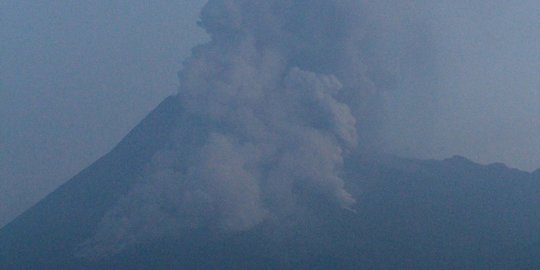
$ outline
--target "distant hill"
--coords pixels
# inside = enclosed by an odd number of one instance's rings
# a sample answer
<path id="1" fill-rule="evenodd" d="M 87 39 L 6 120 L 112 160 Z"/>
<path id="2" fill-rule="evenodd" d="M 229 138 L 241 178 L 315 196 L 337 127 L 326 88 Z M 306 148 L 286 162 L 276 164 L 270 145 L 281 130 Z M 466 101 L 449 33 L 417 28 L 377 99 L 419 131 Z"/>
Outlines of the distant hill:
<path id="1" fill-rule="evenodd" d="M 94 233 L 102 217 L 132 186 L 153 154 L 163 147 L 174 126 L 180 123 L 178 117 L 182 112 L 173 98 L 168 98 L 122 140 L 116 148 L 6 226 L 0 230 L 0 269 L 521 269 L 540 269 L 540 218 L 540 171 L 529 173 L 506 167 L 502 164 L 480 165 L 458 156 L 444 160 L 417 160 L 386 156 L 364 156 L 360 154 L 351 154 L 345 163 L 344 176 L 348 191 L 358 200 L 353 211 L 327 204 L 324 199 L 308 194 L 302 197 L 303 210 L 284 219 L 266 221 L 247 231 L 225 232 L 202 228 L 187 230 L 177 237 L 145 242 L 127 248 L 118 254 L 93 260 L 75 256 L 77 248 Z"/>

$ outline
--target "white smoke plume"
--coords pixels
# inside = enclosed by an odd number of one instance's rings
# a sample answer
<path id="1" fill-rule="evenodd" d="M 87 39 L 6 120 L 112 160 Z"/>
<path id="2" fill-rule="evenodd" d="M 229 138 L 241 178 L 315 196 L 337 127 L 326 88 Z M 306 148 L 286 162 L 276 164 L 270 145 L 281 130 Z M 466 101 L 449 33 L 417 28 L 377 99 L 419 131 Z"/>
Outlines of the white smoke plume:
<path id="1" fill-rule="evenodd" d="M 180 87 L 177 97 L 178 103 L 183 109 L 183 115 L 178 115 L 178 127 L 170 142 L 170 149 L 161 150 L 148 166 L 147 173 L 140 181 L 103 219 L 95 235 L 81 246 L 81 256 L 90 256 L 118 252 L 128 246 L 138 242 L 176 235 L 186 228 L 210 227 L 228 231 L 240 231 L 249 229 L 267 219 L 274 219 L 295 211 L 298 205 L 298 193 L 313 193 L 340 207 L 350 209 L 354 208 L 355 198 L 346 190 L 346 184 L 340 176 L 344 158 L 357 147 L 368 147 L 367 137 L 377 113 L 379 94 L 367 75 L 366 67 L 363 63 L 361 49 L 365 36 L 364 9 L 359 1 L 347 0 L 338 1 L 322 0 L 305 1 L 291 0 L 254 1 L 250 0 L 210 0 L 202 10 L 200 24 L 210 35 L 210 41 L 193 49 L 193 55 L 185 62 L 183 70 L 179 73 Z"/>

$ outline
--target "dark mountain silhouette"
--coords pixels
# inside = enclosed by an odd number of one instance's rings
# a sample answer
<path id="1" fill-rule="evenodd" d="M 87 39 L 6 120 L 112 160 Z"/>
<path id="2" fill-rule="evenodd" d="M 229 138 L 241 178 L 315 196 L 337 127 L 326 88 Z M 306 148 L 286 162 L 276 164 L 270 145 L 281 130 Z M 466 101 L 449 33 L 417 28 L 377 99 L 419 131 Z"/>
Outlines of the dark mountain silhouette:
<path id="1" fill-rule="evenodd" d="M 182 124 L 178 117 L 182 112 L 174 98 L 168 98 L 136 127 L 109 153 L 6 226 L 0 230 L 0 269 L 540 269 L 540 175 L 540 171 L 529 173 L 506 167 L 502 164 L 480 165 L 458 156 L 443 161 L 406 159 L 395 157 L 351 154 L 346 161 L 343 178 L 347 180 L 347 189 L 357 200 L 354 212 L 329 203 L 313 194 L 300 195 L 302 210 L 283 219 L 266 221 L 246 231 L 230 232 L 201 228 L 187 230 L 178 237 L 139 243 L 109 257 L 94 259 L 85 259 L 75 256 L 77 247 L 94 233 L 101 219 L 123 194 L 127 193 L 154 153 L 165 147 L 173 128 Z"/>

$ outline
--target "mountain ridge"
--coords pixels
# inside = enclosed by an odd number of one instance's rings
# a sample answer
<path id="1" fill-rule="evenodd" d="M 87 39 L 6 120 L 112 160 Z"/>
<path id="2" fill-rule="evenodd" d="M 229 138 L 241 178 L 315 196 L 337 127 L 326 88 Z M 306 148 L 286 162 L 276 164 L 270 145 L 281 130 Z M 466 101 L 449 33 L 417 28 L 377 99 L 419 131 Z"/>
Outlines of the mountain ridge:
<path id="1" fill-rule="evenodd" d="M 281 220 L 268 220 L 247 231 L 228 233 L 199 228 L 189 231 L 181 237 L 139 243 L 109 257 L 94 261 L 74 256 L 77 247 L 92 235 L 102 217 L 131 187 L 144 173 L 145 167 L 155 153 L 166 146 L 169 137 L 181 123 L 182 110 L 175 97 L 168 97 L 125 137 L 114 149 L 37 204 L 0 230 L 0 269 L 173 269 L 180 267 L 191 269 L 231 269 L 261 267 L 268 269 L 328 268 L 353 269 L 360 267 L 382 269 L 501 269 L 539 265 L 534 255 L 540 234 L 540 172 L 528 173 L 499 164 L 481 165 L 459 156 L 439 161 L 408 159 L 385 155 L 365 155 L 354 152 L 346 158 L 343 173 L 347 189 L 357 200 L 354 212 L 328 204 L 325 199 L 307 194 L 300 196 L 302 209 Z"/>

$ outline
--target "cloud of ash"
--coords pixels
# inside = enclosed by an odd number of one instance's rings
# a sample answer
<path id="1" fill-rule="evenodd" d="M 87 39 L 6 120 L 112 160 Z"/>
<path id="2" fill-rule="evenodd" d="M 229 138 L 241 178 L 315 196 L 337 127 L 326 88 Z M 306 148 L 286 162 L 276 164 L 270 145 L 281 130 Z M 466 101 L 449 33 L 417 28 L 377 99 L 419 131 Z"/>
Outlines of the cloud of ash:
<path id="1" fill-rule="evenodd" d="M 140 182 L 105 215 L 95 235 L 81 246 L 81 256 L 93 256 L 118 252 L 135 243 L 176 235 L 186 228 L 206 227 L 229 231 L 247 230 L 267 219 L 274 219 L 294 212 L 299 206 L 299 194 L 314 194 L 339 207 L 353 209 L 355 202 L 340 174 L 344 158 L 354 149 L 369 149 L 380 104 L 380 95 L 375 85 L 368 77 L 368 67 L 364 64 L 362 48 L 366 38 L 365 10 L 360 2 L 351 0 L 335 1 L 322 0 L 304 1 L 282 0 L 262 1 L 240 0 L 210 0 L 202 10 L 200 24 L 212 38 L 209 42 L 195 48 L 179 74 L 180 88 L 176 99 L 185 112 L 178 116 L 178 126 L 168 148 L 157 153 Z"/>

